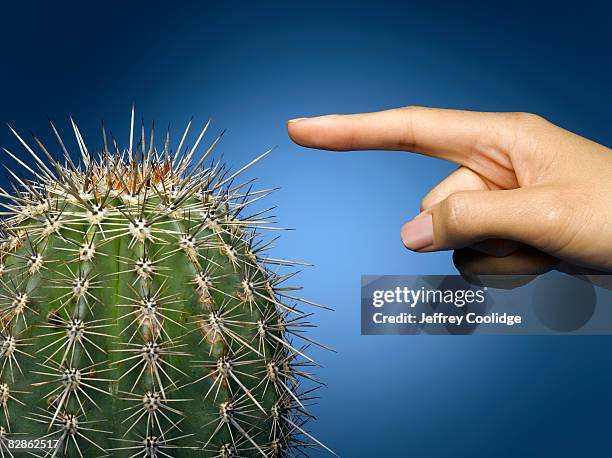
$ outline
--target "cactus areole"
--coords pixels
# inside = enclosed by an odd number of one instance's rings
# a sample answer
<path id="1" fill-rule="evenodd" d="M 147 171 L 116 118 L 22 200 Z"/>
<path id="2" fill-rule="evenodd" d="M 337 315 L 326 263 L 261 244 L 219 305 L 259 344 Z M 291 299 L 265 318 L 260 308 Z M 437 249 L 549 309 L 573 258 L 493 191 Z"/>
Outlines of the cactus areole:
<path id="1" fill-rule="evenodd" d="M 301 304 L 317 305 L 299 298 L 285 282 L 293 274 L 283 272 L 295 263 L 266 256 L 270 244 L 259 238 L 258 229 L 272 229 L 266 210 L 244 215 L 249 205 L 270 191 L 251 191 L 251 182 L 240 182 L 239 175 L 267 152 L 234 173 L 219 162 L 207 160 L 221 136 L 202 154 L 195 154 L 209 124 L 202 129 L 192 147 L 185 147 L 189 124 L 173 153 L 167 133 L 160 149 L 155 146 L 154 133 L 134 132 L 134 114 L 132 110 L 129 147 L 121 150 L 103 128 L 101 152 L 95 156 L 90 153 L 76 124 L 71 122 L 81 158 L 75 160 L 54 125 L 50 124 L 58 146 L 49 149 L 36 138 L 29 143 L 13 130 L 25 153 L 18 156 L 4 149 L 24 170 L 24 175 L 9 171 L 12 190 L 1 189 L 3 208 L 0 278 L 0 456 L 13 456 L 12 441 L 43 439 L 52 443 L 51 448 L 26 450 L 31 456 L 66 457 L 272 457 L 301 455 L 313 447 L 327 448 L 305 430 L 312 390 L 319 385 L 308 372 L 313 362 L 303 351 L 308 345 L 317 343 L 303 335 L 306 315 L 297 307 Z"/>

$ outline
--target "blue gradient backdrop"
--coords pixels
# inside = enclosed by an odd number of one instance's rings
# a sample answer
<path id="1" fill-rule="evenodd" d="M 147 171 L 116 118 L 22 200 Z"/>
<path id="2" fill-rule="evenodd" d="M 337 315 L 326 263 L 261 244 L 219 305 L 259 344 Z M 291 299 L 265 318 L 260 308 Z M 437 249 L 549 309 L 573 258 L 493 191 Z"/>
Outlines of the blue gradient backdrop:
<path id="1" fill-rule="evenodd" d="M 393 337 L 362 337 L 359 333 L 359 287 L 361 274 L 436 274 L 454 272 L 449 253 L 418 255 L 403 250 L 397 233 L 401 224 L 417 212 L 420 199 L 454 167 L 448 163 L 399 152 L 362 152 L 348 155 L 306 150 L 289 143 L 285 129 L 285 119 L 322 113 L 368 111 L 411 104 L 500 111 L 532 111 L 596 141 L 612 146 L 612 31 L 610 2 L 539 3 L 501 2 L 310 2 L 271 2 L 157 3 L 92 2 L 89 6 L 56 2 L 1 7 L 0 119 L 47 138 L 46 115 L 60 123 L 68 134 L 67 113 L 72 113 L 80 123 L 90 144 L 100 146 L 99 127 L 101 118 L 127 143 L 129 108 L 134 101 L 140 114 L 178 132 L 192 114 L 199 123 L 213 117 L 213 132 L 228 129 L 219 151 L 237 167 L 272 145 L 278 147 L 271 157 L 248 172 L 263 186 L 281 186 L 271 202 L 278 205 L 278 221 L 299 230 L 283 234 L 275 254 L 316 263 L 299 276 L 308 298 L 335 307 L 336 312 L 317 312 L 314 319 L 319 326 L 311 335 L 338 349 L 338 355 L 314 350 L 324 367 L 317 372 L 329 387 L 323 389 L 311 430 L 344 457 L 612 457 L 612 343 L 609 338 Z M 7 130 L 1 130 L 0 143 L 21 152 Z"/>

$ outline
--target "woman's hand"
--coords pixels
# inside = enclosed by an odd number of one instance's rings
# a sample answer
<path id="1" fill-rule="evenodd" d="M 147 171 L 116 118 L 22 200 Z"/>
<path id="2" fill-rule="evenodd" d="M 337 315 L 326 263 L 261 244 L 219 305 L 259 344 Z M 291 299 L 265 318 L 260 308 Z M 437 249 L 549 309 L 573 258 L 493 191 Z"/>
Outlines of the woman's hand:
<path id="1" fill-rule="evenodd" d="M 422 200 L 420 213 L 401 228 L 401 238 L 407 248 L 420 252 L 455 249 L 455 263 L 461 271 L 473 273 L 537 273 L 562 265 L 574 264 L 593 269 L 612 271 L 612 150 L 561 128 L 536 115 L 521 113 L 489 113 L 415 107 L 408 107 L 372 113 L 299 118 L 288 122 L 289 135 L 296 143 L 307 147 L 340 151 L 355 150 L 399 150 L 412 151 L 454 162 L 461 165 Z"/>

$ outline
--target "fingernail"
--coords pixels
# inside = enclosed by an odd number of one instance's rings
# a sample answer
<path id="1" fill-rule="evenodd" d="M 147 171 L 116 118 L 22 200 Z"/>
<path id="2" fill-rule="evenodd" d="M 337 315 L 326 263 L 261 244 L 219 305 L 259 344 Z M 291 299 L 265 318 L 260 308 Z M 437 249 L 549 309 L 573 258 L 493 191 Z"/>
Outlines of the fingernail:
<path id="1" fill-rule="evenodd" d="M 307 119 L 308 118 L 302 117 L 298 118 L 291 119 L 287 122 L 289 123 L 296 123 L 302 120 Z"/>
<path id="2" fill-rule="evenodd" d="M 416 251 L 421 250 L 433 244 L 434 240 L 432 215 L 428 212 L 422 212 L 413 219 L 403 225 L 400 232 L 402 241 L 406 248 Z"/>

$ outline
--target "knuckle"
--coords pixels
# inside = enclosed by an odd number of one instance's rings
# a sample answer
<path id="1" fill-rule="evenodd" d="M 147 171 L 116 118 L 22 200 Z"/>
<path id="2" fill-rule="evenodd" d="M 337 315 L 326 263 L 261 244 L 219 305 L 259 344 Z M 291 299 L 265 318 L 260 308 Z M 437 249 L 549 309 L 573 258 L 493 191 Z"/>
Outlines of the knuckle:
<path id="1" fill-rule="evenodd" d="M 507 150 L 511 151 L 519 147 L 525 151 L 534 151 L 537 149 L 538 139 L 542 137 L 545 132 L 551 125 L 551 123 L 539 115 L 533 113 L 523 112 L 512 112 L 503 114 L 505 121 L 502 130 L 507 141 Z"/>
<path id="2" fill-rule="evenodd" d="M 537 114 L 526 112 L 512 112 L 505 115 L 512 121 L 516 127 L 521 128 L 534 128 L 541 127 L 549 123 L 547 120 L 541 116 Z"/>
<path id="3" fill-rule="evenodd" d="M 534 224 L 532 227 L 535 232 L 534 237 L 536 243 L 541 246 L 552 248 L 558 244 L 562 243 L 562 241 L 566 236 L 566 230 L 568 223 L 568 213 L 566 207 L 566 200 L 564 196 L 559 193 L 553 192 L 546 192 L 537 197 L 535 204 L 538 209 L 538 224 Z"/>
<path id="4" fill-rule="evenodd" d="M 471 218 L 470 215 L 470 205 L 465 192 L 459 192 L 449 195 L 442 203 L 442 212 L 446 229 L 450 233 L 460 237 L 466 232 L 467 225 Z"/>
<path id="5" fill-rule="evenodd" d="M 562 209 L 558 206 L 551 206 L 542 209 L 539 217 L 541 221 L 543 228 L 543 233 L 548 234 L 553 234 L 559 230 L 562 226 L 564 219 L 563 213 Z"/>
<path id="6" fill-rule="evenodd" d="M 416 146 L 417 142 L 416 133 L 414 127 L 414 118 L 419 116 L 425 108 L 416 106 L 408 106 L 398 109 L 398 113 L 402 116 L 404 126 L 403 133 L 398 140 L 398 148 L 406 150 L 411 150 Z"/>
<path id="7" fill-rule="evenodd" d="M 410 105 L 411 106 L 406 106 L 399 109 L 400 110 L 406 114 L 410 115 L 409 114 L 421 112 L 426 109 L 425 107 Z"/>
<path id="8" fill-rule="evenodd" d="M 559 223 L 563 220 L 563 197 L 558 193 L 552 192 L 548 192 L 540 195 L 538 199 L 538 203 L 537 207 L 540 209 L 539 216 L 540 221 L 545 225 L 547 229 L 558 227 Z"/>

